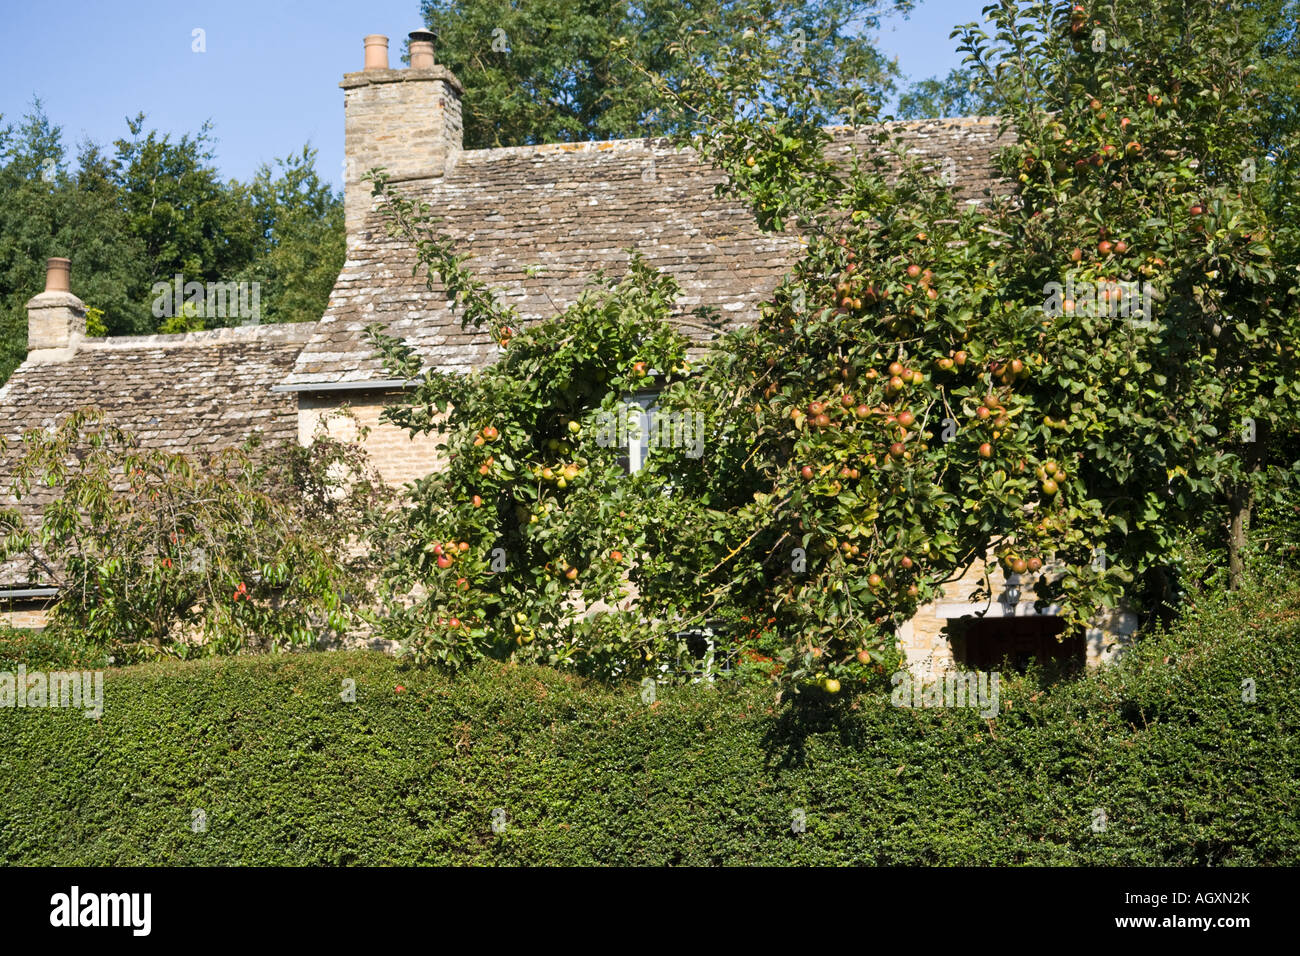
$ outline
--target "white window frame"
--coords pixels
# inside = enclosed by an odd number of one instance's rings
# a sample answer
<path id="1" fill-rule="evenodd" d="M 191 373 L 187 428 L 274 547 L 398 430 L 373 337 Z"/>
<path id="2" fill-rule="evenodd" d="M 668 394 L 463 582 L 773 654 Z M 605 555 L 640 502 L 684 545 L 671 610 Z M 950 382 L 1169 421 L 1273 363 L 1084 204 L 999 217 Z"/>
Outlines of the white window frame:
<path id="1" fill-rule="evenodd" d="M 634 405 L 640 408 L 635 435 L 631 426 L 632 416 L 627 416 L 626 470 L 629 475 L 635 474 L 644 468 L 649 452 L 650 424 L 652 416 L 657 415 L 660 389 L 639 391 L 623 401 L 626 411 Z"/>

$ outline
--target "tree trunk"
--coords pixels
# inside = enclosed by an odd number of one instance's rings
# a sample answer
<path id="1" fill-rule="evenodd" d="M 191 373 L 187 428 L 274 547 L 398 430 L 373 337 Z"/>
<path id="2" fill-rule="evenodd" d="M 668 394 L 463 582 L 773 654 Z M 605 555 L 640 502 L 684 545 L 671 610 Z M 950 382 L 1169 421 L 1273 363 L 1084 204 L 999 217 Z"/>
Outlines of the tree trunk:
<path id="1" fill-rule="evenodd" d="M 1240 588 L 1244 574 L 1243 552 L 1246 546 L 1253 507 L 1253 478 L 1261 468 L 1263 453 L 1262 448 L 1267 437 L 1263 434 L 1254 434 L 1247 442 L 1242 454 L 1245 476 L 1234 487 L 1229 497 L 1229 509 L 1230 519 L 1228 541 L 1229 589 L 1236 590 Z"/>
<path id="2" fill-rule="evenodd" d="M 1230 520 L 1228 543 L 1229 590 L 1237 590 L 1241 586 L 1244 570 L 1242 552 L 1246 545 L 1252 507 L 1253 502 L 1249 490 L 1245 489 L 1233 494 L 1229 501 Z"/>

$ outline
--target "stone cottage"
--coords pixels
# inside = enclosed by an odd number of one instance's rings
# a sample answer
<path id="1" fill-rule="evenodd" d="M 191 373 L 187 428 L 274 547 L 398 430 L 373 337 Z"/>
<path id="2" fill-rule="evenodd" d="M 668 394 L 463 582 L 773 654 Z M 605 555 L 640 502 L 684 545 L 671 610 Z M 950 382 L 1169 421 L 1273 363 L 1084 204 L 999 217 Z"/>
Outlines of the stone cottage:
<path id="1" fill-rule="evenodd" d="M 376 321 L 415 347 L 429 367 L 466 372 L 494 361 L 499 347 L 484 333 L 468 332 L 414 271 L 413 249 L 386 236 L 362 176 L 370 167 L 385 166 L 394 185 L 428 201 L 475 271 L 528 321 L 552 316 L 572 302 L 598 268 L 617 273 L 634 250 L 677 279 L 683 289 L 677 322 L 702 345 L 727 327 L 755 321 L 758 309 L 799 255 L 797 239 L 762 233 L 742 204 L 713 195 L 721 176 L 692 153 L 651 138 L 465 151 L 461 138 L 461 84 L 434 56 L 434 34 L 418 30 L 410 35 L 410 68 L 390 69 L 386 36 L 365 37 L 363 70 L 344 75 L 346 260 L 321 320 L 294 326 L 257 326 L 148 337 L 86 338 L 84 306 L 70 291 L 67 260 L 51 260 L 47 288 L 29 302 L 29 356 L 0 391 L 0 432 L 12 442 L 0 464 L 0 488 L 12 467 L 13 441 L 27 428 L 47 427 L 82 405 L 99 405 L 114 423 L 136 431 L 144 444 L 178 450 L 236 445 L 251 430 L 308 442 L 322 416 L 346 403 L 370 430 L 365 447 L 385 480 L 400 484 L 436 468 L 435 438 L 415 438 L 378 420 L 383 405 L 406 384 L 389 378 L 365 341 L 364 329 Z M 977 561 L 939 603 L 922 609 L 900 634 L 913 667 L 956 661 L 976 666 L 1010 640 L 1027 656 L 1072 654 L 1077 661 L 1099 662 L 1115 639 L 1133 630 L 1131 617 L 1109 621 L 1072 648 L 1054 641 L 1052 615 L 1035 613 L 1028 587 L 989 564 L 991 595 L 979 604 L 971 598 L 986 569 Z M 898 123 L 909 148 L 943 168 L 970 202 L 997 186 L 993 164 L 999 130 L 990 117 Z M 14 625 L 38 625 L 53 591 L 27 567 L 0 567 L 0 608 Z M 831 150 L 846 155 L 862 137 L 853 128 L 836 128 Z M 691 311 L 701 305 L 715 306 L 722 317 L 717 327 L 702 328 Z M 949 641 L 949 621 L 979 620 Z"/>

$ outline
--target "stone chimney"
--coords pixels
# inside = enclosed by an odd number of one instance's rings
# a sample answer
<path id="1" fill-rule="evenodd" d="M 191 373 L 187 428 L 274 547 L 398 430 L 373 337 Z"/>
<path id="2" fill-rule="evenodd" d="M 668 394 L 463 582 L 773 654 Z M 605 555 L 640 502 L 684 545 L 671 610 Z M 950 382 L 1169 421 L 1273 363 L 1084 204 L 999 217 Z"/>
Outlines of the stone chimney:
<path id="1" fill-rule="evenodd" d="M 75 350 L 78 343 L 86 334 L 85 304 L 70 291 L 70 260 L 66 258 L 48 258 L 45 290 L 27 302 L 28 320 L 28 353 L 31 358 L 58 358 L 63 354 L 59 350 Z"/>
<path id="2" fill-rule="evenodd" d="M 350 246 L 373 203 L 370 184 L 361 181 L 369 169 L 383 166 L 393 182 L 444 176 L 462 148 L 461 100 L 463 89 L 458 79 L 445 67 L 435 62 L 435 33 L 421 29 L 410 33 L 410 69 L 389 69 L 387 36 L 369 35 L 364 40 L 364 70 L 346 74 L 340 86 L 344 91 L 345 123 L 345 217 L 348 240 Z"/>

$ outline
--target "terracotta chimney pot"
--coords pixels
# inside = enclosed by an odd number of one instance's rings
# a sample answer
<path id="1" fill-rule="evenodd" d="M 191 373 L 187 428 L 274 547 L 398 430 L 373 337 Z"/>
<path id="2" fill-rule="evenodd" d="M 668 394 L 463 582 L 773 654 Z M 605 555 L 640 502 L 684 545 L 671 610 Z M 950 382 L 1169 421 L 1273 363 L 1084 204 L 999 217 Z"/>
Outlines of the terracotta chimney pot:
<path id="1" fill-rule="evenodd" d="M 423 30 L 416 30 L 409 34 L 410 69 L 432 69 L 435 65 L 434 44 L 438 36 L 431 31 Z"/>
<path id="2" fill-rule="evenodd" d="M 45 292 L 70 292 L 70 259 L 57 257 L 47 258 L 47 271 Z"/>
<path id="3" fill-rule="evenodd" d="M 388 36 L 376 34 L 364 37 L 364 64 L 363 71 L 388 70 Z"/>

